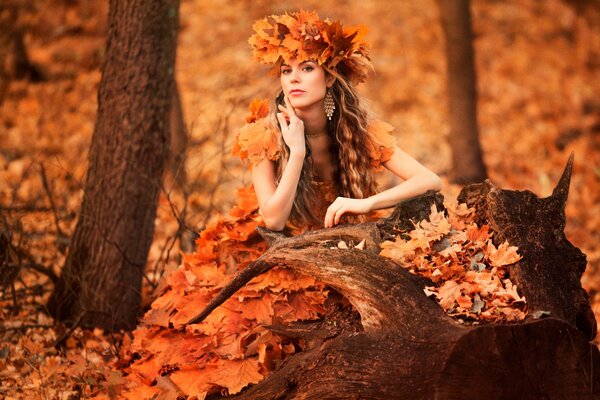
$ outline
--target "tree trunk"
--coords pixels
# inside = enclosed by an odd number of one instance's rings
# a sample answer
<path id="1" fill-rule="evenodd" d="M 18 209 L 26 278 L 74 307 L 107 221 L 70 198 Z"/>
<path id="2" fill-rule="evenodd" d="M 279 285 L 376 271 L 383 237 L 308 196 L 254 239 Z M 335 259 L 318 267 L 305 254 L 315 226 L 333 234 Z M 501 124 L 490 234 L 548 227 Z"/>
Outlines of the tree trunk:
<path id="1" fill-rule="evenodd" d="M 447 68 L 450 132 L 449 141 L 452 151 L 452 181 L 459 183 L 471 183 L 480 182 L 487 178 L 486 170 L 483 161 L 478 132 L 476 78 L 474 63 L 473 39 L 469 6 L 470 0 L 438 0 L 442 24 L 446 40 Z"/>
<path id="2" fill-rule="evenodd" d="M 379 244 L 394 227 L 406 225 L 428 214 L 432 203 L 441 204 L 442 196 L 433 192 L 400 204 L 390 218 L 378 222 L 311 232 L 301 236 L 289 238 L 263 230 L 270 247 L 266 253 L 239 273 L 203 311 L 189 322 L 199 322 L 251 279 L 275 266 L 284 266 L 319 279 L 334 288 L 351 302 L 355 311 L 333 310 L 324 320 L 268 328 L 279 334 L 304 340 L 308 349 L 285 360 L 281 367 L 260 383 L 231 398 L 239 399 L 482 399 L 597 398 L 600 394 L 600 354 L 596 346 L 590 343 L 596 332 L 596 324 L 587 298 L 580 284 L 580 278 L 585 268 L 585 255 L 566 240 L 563 231 L 565 220 L 564 211 L 572 165 L 572 157 L 552 196 L 540 200 L 531 193 L 497 189 L 489 181 L 465 188 L 459 198 L 476 208 L 481 223 L 489 223 L 495 232 L 494 240 L 497 245 L 507 239 L 518 246 L 522 259 L 511 267 L 511 279 L 515 279 L 528 301 L 529 315 L 521 324 L 462 325 L 452 319 L 422 291 L 428 281 L 387 259 L 379 256 Z M 356 242 L 366 238 L 366 250 L 342 250 L 331 247 L 340 240 Z M 549 311 L 550 318 L 535 319 L 535 311 Z"/>
<path id="3" fill-rule="evenodd" d="M 98 98 L 99 105 L 95 129 L 89 153 L 89 166 L 82 206 L 69 253 L 61 277 L 48 303 L 48 308 L 54 317 L 65 322 L 112 329 L 134 328 L 139 311 L 141 284 L 149 248 L 153 235 L 157 202 L 169 146 L 169 112 L 171 105 L 179 7 L 179 0 L 111 0 L 108 21 L 107 48 Z"/>

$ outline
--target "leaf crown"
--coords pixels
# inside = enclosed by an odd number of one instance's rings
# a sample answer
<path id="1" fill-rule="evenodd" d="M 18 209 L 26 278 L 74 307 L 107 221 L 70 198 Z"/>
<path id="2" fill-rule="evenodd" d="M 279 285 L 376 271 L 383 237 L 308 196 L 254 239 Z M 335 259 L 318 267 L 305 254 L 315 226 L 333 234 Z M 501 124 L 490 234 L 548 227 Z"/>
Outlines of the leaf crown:
<path id="1" fill-rule="evenodd" d="M 284 62 L 288 63 L 292 59 L 296 59 L 300 62 L 311 60 L 322 66 L 337 70 L 355 84 L 365 81 L 372 66 L 369 56 L 369 46 L 365 39 L 367 31 L 366 26 L 344 27 L 339 21 L 321 20 L 316 11 L 310 12 L 302 10 L 298 12 L 286 13 L 282 15 L 272 15 L 255 22 L 253 26 L 254 34 L 250 37 L 249 42 L 253 50 L 253 55 L 256 60 L 265 64 L 274 64 L 276 69 Z"/>

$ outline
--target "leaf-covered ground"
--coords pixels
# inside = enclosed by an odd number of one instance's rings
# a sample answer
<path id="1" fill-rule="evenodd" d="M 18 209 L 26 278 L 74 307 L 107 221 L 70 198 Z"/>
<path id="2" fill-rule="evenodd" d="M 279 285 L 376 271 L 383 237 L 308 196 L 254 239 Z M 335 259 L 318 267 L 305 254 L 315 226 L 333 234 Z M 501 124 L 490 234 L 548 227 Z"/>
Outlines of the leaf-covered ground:
<path id="1" fill-rule="evenodd" d="M 0 211 L 7 221 L 0 226 L 12 234 L 11 241 L 24 252 L 14 287 L 3 288 L 1 301 L 0 398 L 70 398 L 114 394 L 125 383 L 115 368 L 127 356 L 123 351 L 136 343 L 130 335 L 76 329 L 71 332 L 45 315 L 44 304 L 53 286 L 47 274 L 39 271 L 44 266 L 59 275 L 69 237 L 75 225 L 87 163 L 87 151 L 93 131 L 105 29 L 106 2 L 34 2 L 18 16 L 17 23 L 26 29 L 25 42 L 31 60 L 41 73 L 42 81 L 12 80 L 0 110 Z M 173 240 L 183 217 L 188 228 L 184 236 L 203 229 L 219 212 L 225 215 L 236 201 L 236 188 L 250 182 L 245 167 L 229 154 L 232 142 L 251 98 L 273 95 L 277 83 L 264 66 L 252 62 L 247 41 L 254 19 L 295 8 L 317 9 L 321 15 L 368 26 L 376 74 L 361 90 L 375 115 L 395 126 L 401 147 L 443 176 L 450 170 L 443 38 L 435 2 L 332 1 L 322 6 L 318 1 L 294 2 L 182 1 L 177 76 L 190 138 L 186 168 L 190 195 L 186 197 L 167 181 L 159 205 L 154 243 L 150 252 L 144 284 L 145 308 L 164 288 L 163 273 L 180 265 L 179 243 Z M 473 8 L 479 99 L 479 120 L 485 161 L 492 181 L 500 187 L 532 191 L 542 197 L 550 194 L 572 150 L 576 156 L 567 211 L 567 237 L 588 255 L 588 268 L 582 282 L 589 291 L 596 311 L 600 302 L 600 81 L 600 11 L 575 1 L 551 0 L 541 2 L 534 0 L 494 2 L 474 0 Z M 471 253 L 468 262 L 494 268 L 485 246 Z M 432 295 L 449 304 L 451 299 L 468 304 L 450 283 L 444 290 Z M 442 191 L 448 199 L 455 198 L 459 188 L 446 182 Z M 384 176 L 382 184 L 392 184 L 395 180 Z M 518 299 L 518 293 L 500 299 Z M 513 288 L 501 281 L 505 292 Z M 478 299 L 471 297 L 471 310 Z"/>

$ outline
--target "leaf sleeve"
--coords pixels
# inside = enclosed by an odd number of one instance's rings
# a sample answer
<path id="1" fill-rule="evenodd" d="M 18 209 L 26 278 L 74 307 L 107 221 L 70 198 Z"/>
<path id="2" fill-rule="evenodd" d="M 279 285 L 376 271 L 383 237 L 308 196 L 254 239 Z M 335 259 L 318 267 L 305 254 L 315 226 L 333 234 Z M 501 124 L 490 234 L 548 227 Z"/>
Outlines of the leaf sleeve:
<path id="1" fill-rule="evenodd" d="M 232 152 L 243 160 L 249 160 L 251 166 L 256 165 L 266 158 L 272 161 L 279 159 L 281 155 L 279 140 L 280 133 L 273 125 L 269 118 L 268 100 L 264 99 L 254 99 L 249 106 L 250 115 L 246 119 L 247 124 L 239 130 Z"/>
<path id="2" fill-rule="evenodd" d="M 233 149 L 233 154 L 238 156 L 243 160 L 249 160 L 252 167 L 258 164 L 265 158 L 274 161 L 280 158 L 281 153 L 278 142 L 278 131 L 272 127 L 267 118 L 264 118 L 255 122 L 247 124 L 239 130 Z"/>
<path id="3" fill-rule="evenodd" d="M 393 135 L 394 127 L 380 120 L 371 120 L 368 127 L 367 148 L 368 153 L 371 163 L 371 167 L 376 171 L 383 171 L 383 164 L 389 160 L 393 154 L 396 146 L 396 139 Z"/>

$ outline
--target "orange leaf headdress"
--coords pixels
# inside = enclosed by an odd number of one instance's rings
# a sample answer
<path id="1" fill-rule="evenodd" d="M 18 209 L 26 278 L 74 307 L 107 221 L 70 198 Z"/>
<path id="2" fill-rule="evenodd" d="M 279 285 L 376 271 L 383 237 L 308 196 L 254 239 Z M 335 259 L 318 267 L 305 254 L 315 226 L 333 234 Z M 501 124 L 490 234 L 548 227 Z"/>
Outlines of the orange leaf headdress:
<path id="1" fill-rule="evenodd" d="M 283 62 L 287 63 L 294 58 L 300 62 L 312 60 L 323 66 L 334 69 L 346 76 L 352 83 L 356 84 L 365 81 L 368 73 L 372 68 L 369 56 L 368 45 L 364 38 L 366 31 L 366 27 L 343 27 L 339 21 L 321 20 L 316 12 L 300 11 L 281 15 L 273 15 L 257 21 L 253 26 L 255 33 L 250 37 L 249 42 L 253 49 L 254 58 L 258 61 L 265 64 L 273 64 L 277 67 Z"/>

